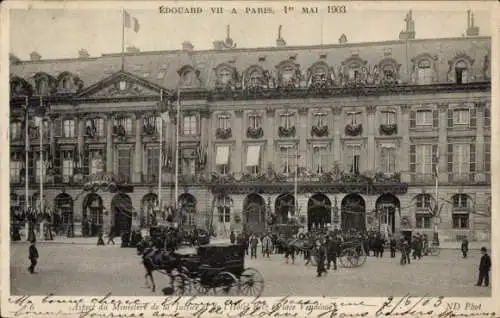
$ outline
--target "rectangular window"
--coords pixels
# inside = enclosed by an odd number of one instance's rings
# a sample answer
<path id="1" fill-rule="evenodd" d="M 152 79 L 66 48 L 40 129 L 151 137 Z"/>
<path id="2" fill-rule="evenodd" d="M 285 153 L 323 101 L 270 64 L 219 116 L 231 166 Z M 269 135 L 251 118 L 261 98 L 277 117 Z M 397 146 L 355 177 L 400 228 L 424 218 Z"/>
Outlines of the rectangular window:
<path id="1" fill-rule="evenodd" d="M 261 146 L 259 145 L 249 145 L 247 148 L 247 157 L 246 166 L 249 173 L 253 174 L 257 174 L 260 172 L 261 160 L 260 152 Z"/>
<path id="2" fill-rule="evenodd" d="M 117 152 L 118 175 L 128 182 L 129 180 L 130 182 L 131 164 L 131 150 L 129 149 L 118 149 Z"/>
<path id="3" fill-rule="evenodd" d="M 23 161 L 17 160 L 11 160 L 10 163 L 10 182 L 20 182 L 21 180 L 21 170 L 23 169 L 23 165 L 24 165 Z"/>
<path id="4" fill-rule="evenodd" d="M 89 168 L 89 174 L 98 174 L 104 171 L 104 161 L 101 150 L 92 150 L 89 154 L 90 167 Z"/>
<path id="5" fill-rule="evenodd" d="M 313 171 L 316 173 L 321 174 L 325 172 L 326 166 L 327 165 L 326 160 L 327 159 L 326 154 L 326 147 L 322 146 L 314 146 L 313 149 L 313 155 L 312 159 L 313 165 Z"/>
<path id="6" fill-rule="evenodd" d="M 230 116 L 228 115 L 222 114 L 224 115 L 219 115 L 217 118 L 217 128 L 222 129 L 226 129 L 230 128 Z"/>
<path id="7" fill-rule="evenodd" d="M 224 175 L 228 173 L 229 171 L 230 146 L 220 146 L 216 147 L 216 167 L 218 172 Z"/>
<path id="8" fill-rule="evenodd" d="M 293 119 L 293 114 L 289 113 L 284 113 L 286 114 L 281 114 L 281 127 L 285 128 L 286 129 L 290 128 L 294 126 Z"/>
<path id="9" fill-rule="evenodd" d="M 85 135 L 92 137 L 101 137 L 105 136 L 104 121 L 104 119 L 100 118 L 96 118 L 92 119 L 88 119 L 86 122 Z"/>
<path id="10" fill-rule="evenodd" d="M 75 121 L 73 120 L 64 120 L 63 123 L 63 136 L 67 138 L 75 137 Z"/>
<path id="11" fill-rule="evenodd" d="M 288 174 L 294 173 L 294 170 L 296 159 L 294 156 L 296 152 L 295 148 L 292 146 L 281 146 L 280 149 L 281 173 Z"/>
<path id="12" fill-rule="evenodd" d="M 431 228 L 432 221 L 432 217 L 430 214 L 424 213 L 417 213 L 416 216 L 416 228 L 424 229 L 428 229 Z"/>
<path id="13" fill-rule="evenodd" d="M 23 126 L 21 122 L 14 122 L 10 123 L 10 137 L 12 141 L 18 141 L 23 139 L 24 134 L 23 130 Z"/>
<path id="14" fill-rule="evenodd" d="M 183 164 L 182 169 L 183 175 L 187 175 L 192 176 L 196 174 L 196 162 L 194 158 L 184 158 L 183 160 Z"/>
<path id="15" fill-rule="evenodd" d="M 454 114 L 453 123 L 456 125 L 469 125 L 470 121 L 469 110 L 467 109 L 461 109 L 459 110 L 454 110 Z"/>
<path id="16" fill-rule="evenodd" d="M 388 111 L 384 111 L 386 112 L 382 112 L 383 122 L 383 124 L 388 125 L 392 125 L 396 124 L 396 113 L 394 112 Z"/>
<path id="17" fill-rule="evenodd" d="M 381 165 L 382 171 L 385 173 L 392 173 L 396 172 L 396 160 L 395 149 L 393 148 L 382 148 Z"/>
<path id="18" fill-rule="evenodd" d="M 260 116 L 256 114 L 252 114 L 248 116 L 249 123 L 249 127 L 255 129 L 260 128 L 261 124 Z"/>
<path id="19" fill-rule="evenodd" d="M 432 126 L 433 124 L 433 115 L 432 111 L 422 110 L 420 110 L 416 112 L 416 125 L 419 126 Z"/>
<path id="20" fill-rule="evenodd" d="M 352 125 L 360 124 L 361 122 L 361 114 L 363 113 L 357 112 L 349 112 L 351 113 L 347 113 L 348 117 L 350 120 Z"/>
<path id="21" fill-rule="evenodd" d="M 325 113 L 315 113 L 313 116 L 313 122 L 314 126 L 318 127 L 322 127 L 327 126 L 327 117 Z"/>
<path id="22" fill-rule="evenodd" d="M 62 154 L 62 178 L 64 183 L 66 183 L 70 182 L 72 175 L 73 177 L 74 160 L 73 155 L 73 151 L 63 151 Z"/>
<path id="23" fill-rule="evenodd" d="M 147 151 L 147 169 L 146 182 L 148 183 L 152 183 L 157 181 L 158 179 L 159 170 L 160 150 L 159 148 L 148 148 Z"/>
<path id="24" fill-rule="evenodd" d="M 416 163 L 415 161 L 417 175 L 419 175 L 423 177 L 428 176 L 432 174 L 432 144 L 420 144 L 416 146 Z"/>
<path id="25" fill-rule="evenodd" d="M 189 115 L 183 117 L 183 134 L 192 136 L 197 134 L 197 119 L 195 115 Z"/>
<path id="26" fill-rule="evenodd" d="M 119 127 L 123 129 L 125 131 L 125 135 L 130 136 L 128 135 L 132 135 L 133 129 L 132 119 L 131 118 L 123 117 L 124 118 L 119 118 L 115 119 L 115 124 L 114 122 L 115 127 Z"/>
<path id="27" fill-rule="evenodd" d="M 453 169 L 454 179 L 456 178 L 460 179 L 464 178 L 468 178 L 469 171 L 470 165 L 470 144 L 453 144 Z"/>
<path id="28" fill-rule="evenodd" d="M 429 195 L 419 195 L 416 200 L 416 208 L 422 210 L 426 210 L 430 208 L 431 206 L 431 196 Z"/>
<path id="29" fill-rule="evenodd" d="M 36 161 L 36 182 L 40 182 L 41 178 L 41 172 L 43 175 L 43 179 L 45 183 L 46 177 L 46 159 L 45 157 L 43 162 L 38 158 Z"/>
<path id="30" fill-rule="evenodd" d="M 218 207 L 218 211 L 219 223 L 230 223 L 230 208 L 231 207 L 223 205 L 225 206 L 220 206 Z"/>
<path id="31" fill-rule="evenodd" d="M 469 228 L 469 214 L 465 214 L 459 213 L 461 214 L 454 214 L 452 215 L 453 227 L 455 229 L 465 229 Z"/>
<path id="32" fill-rule="evenodd" d="M 160 116 L 148 116 L 150 117 L 145 117 L 143 123 L 143 132 L 148 135 L 155 135 L 159 134 L 162 122 L 162 120 Z"/>

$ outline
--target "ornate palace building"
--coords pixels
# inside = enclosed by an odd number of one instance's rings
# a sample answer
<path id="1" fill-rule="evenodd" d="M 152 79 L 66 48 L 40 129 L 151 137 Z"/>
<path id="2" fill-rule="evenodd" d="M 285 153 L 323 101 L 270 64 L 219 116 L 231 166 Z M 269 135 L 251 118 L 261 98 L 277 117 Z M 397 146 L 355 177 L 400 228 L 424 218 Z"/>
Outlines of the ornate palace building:
<path id="1" fill-rule="evenodd" d="M 36 207 L 40 196 L 40 171 L 44 171 L 43 200 L 70 235 L 93 234 L 114 225 L 124 230 L 133 224 L 147 226 L 151 221 L 158 196 L 159 171 L 162 166 L 162 201 L 167 208 L 175 204 L 175 158 L 178 153 L 178 209 L 173 216 L 184 224 L 213 229 L 221 237 L 233 230 L 261 231 L 269 228 L 269 220 L 285 224 L 291 216 L 309 230 L 329 225 L 343 228 L 376 229 L 392 232 L 407 230 L 431 234 L 434 226 L 431 210 L 438 198 L 441 211 L 438 218 L 440 237 L 445 240 L 456 240 L 466 236 L 473 240 L 488 239 L 490 231 L 491 181 L 490 149 L 491 97 L 490 66 L 491 38 L 480 36 L 470 16 L 465 37 L 416 40 L 411 12 L 398 40 L 372 43 L 349 43 L 345 34 L 333 45 L 290 47 L 279 34 L 275 47 L 238 49 L 229 34 L 224 41 L 216 41 L 212 50 L 196 50 L 186 41 L 178 51 L 141 52 L 136 48 L 129 48 L 125 54 L 108 54 L 93 58 L 83 49 L 75 59 L 44 60 L 35 51 L 27 62 L 11 55 L 11 91 L 10 162 L 11 206 L 22 208 L 27 200 Z M 165 120 L 158 114 L 158 101 L 170 102 L 175 110 L 180 95 L 180 113 Z M 42 137 L 33 123 L 33 115 L 41 103 L 47 106 Z M 162 128 L 164 160 L 160 160 L 160 124 Z M 25 193 L 25 175 L 29 178 L 28 199 Z M 26 104 L 28 112 L 28 130 L 24 125 Z M 29 136 L 29 145 L 25 145 L 25 130 Z M 25 159 L 25 146 L 29 149 L 27 165 Z M 46 160 L 40 161 L 41 149 Z"/>

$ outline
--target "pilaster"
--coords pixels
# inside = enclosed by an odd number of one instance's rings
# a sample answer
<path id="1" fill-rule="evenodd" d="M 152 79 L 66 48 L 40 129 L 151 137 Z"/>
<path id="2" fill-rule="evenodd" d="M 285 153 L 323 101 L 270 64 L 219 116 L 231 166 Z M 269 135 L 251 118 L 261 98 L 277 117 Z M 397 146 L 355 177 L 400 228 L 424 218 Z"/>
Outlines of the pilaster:
<path id="1" fill-rule="evenodd" d="M 302 107 L 298 109 L 299 121 L 299 127 L 298 131 L 301 132 L 306 132 L 307 130 L 308 109 L 306 107 Z M 300 133 L 299 136 L 299 155 L 303 158 L 308 158 L 307 153 L 307 139 L 306 141 L 307 136 L 306 133 Z"/>
<path id="2" fill-rule="evenodd" d="M 401 119 L 398 129 L 402 137 L 402 142 L 400 152 L 398 156 L 399 161 L 398 165 L 401 172 L 401 176 L 402 182 L 410 182 L 411 180 L 409 161 L 410 144 L 410 140 L 409 123 L 409 114 L 411 109 L 411 105 L 401 105 Z"/>
<path id="3" fill-rule="evenodd" d="M 332 152 L 333 150 L 333 155 L 334 163 L 341 163 L 341 155 L 342 151 L 341 146 L 341 142 L 342 120 L 341 122 L 342 107 L 340 106 L 334 106 L 336 107 L 332 107 L 333 121 L 333 147 Z"/>
<path id="4" fill-rule="evenodd" d="M 106 133 L 106 172 L 111 173 L 114 171 L 113 166 L 114 159 L 113 142 L 113 116 L 112 114 L 108 114 L 106 121 L 107 132 Z"/>
<path id="5" fill-rule="evenodd" d="M 448 107 L 449 107 L 448 103 L 441 103 L 436 106 L 438 106 L 439 114 L 438 144 L 439 158 L 440 156 L 439 163 L 439 175 L 438 177 L 439 181 L 444 183 L 448 182 L 447 157 L 447 146 L 448 142 L 447 133 L 447 127 Z"/>
<path id="6" fill-rule="evenodd" d="M 83 155 L 84 145 L 85 125 L 85 117 L 81 115 L 80 115 L 77 122 L 78 126 L 77 131 L 77 144 L 78 154 Z"/>
<path id="7" fill-rule="evenodd" d="M 242 158 L 245 158 L 242 154 L 246 153 L 246 149 L 243 147 L 242 140 L 243 136 L 245 133 L 246 129 L 243 124 L 243 110 L 237 110 L 233 113 L 235 113 L 235 119 L 234 124 L 235 122 L 234 130 L 235 134 L 235 147 L 236 151 L 234 153 L 234 164 L 232 168 L 235 173 L 241 173 L 244 169 L 244 163 Z"/>
<path id="8" fill-rule="evenodd" d="M 142 169 L 143 147 L 142 141 L 143 121 L 143 113 L 135 113 L 135 122 L 136 126 L 135 133 L 135 144 L 134 155 L 135 153 L 134 162 L 134 167 L 132 177 L 132 183 L 142 183 Z"/>
<path id="9" fill-rule="evenodd" d="M 484 139 L 484 110 L 487 104 L 480 102 L 475 104 L 476 112 L 476 141 L 475 146 L 476 156 L 475 154 L 476 161 L 475 166 L 476 164 L 475 182 L 485 182 L 484 161 L 484 148 L 485 150 L 484 144 L 485 140 Z"/>
<path id="10" fill-rule="evenodd" d="M 201 134 L 200 138 L 201 142 L 202 145 L 206 145 L 207 147 L 206 152 L 210 151 L 211 153 L 211 148 L 207 148 L 211 145 L 212 133 L 212 131 L 210 127 L 210 120 L 209 120 L 211 113 L 209 109 L 208 108 L 201 111 L 200 110 L 201 128 Z M 205 169 L 206 169 L 211 166 L 212 156 L 207 153 L 207 161 L 205 165 Z"/>
<path id="11" fill-rule="evenodd" d="M 264 163 L 265 163 L 265 167 L 266 169 L 269 163 L 273 163 L 275 162 L 274 151 L 274 143 L 276 131 L 276 128 L 274 124 L 275 120 L 275 110 L 274 108 L 268 107 L 266 110 L 267 127 L 266 128 L 265 134 L 267 137 L 267 146 L 266 157 Z"/>
<path id="12" fill-rule="evenodd" d="M 367 118 L 367 123 L 366 121 L 368 135 L 367 156 L 366 160 L 367 162 L 366 166 L 368 171 L 375 171 L 375 163 L 376 159 L 375 146 L 375 138 L 376 130 L 375 132 L 376 117 L 375 119 L 376 108 L 374 105 L 366 106 Z"/>

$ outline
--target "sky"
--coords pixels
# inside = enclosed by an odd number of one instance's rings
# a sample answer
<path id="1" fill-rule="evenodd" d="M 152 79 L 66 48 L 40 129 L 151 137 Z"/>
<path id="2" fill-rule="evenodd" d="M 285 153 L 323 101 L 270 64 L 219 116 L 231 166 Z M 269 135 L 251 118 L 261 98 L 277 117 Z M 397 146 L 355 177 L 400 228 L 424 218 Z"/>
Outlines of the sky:
<path id="1" fill-rule="evenodd" d="M 477 2 L 470 4 L 457 2 L 443 3 L 426 3 L 422 2 L 402 5 L 395 2 L 380 4 L 347 2 L 345 14 L 330 14 L 326 12 L 328 5 L 341 5 L 341 2 L 296 2 L 291 4 L 296 8 L 293 13 L 283 14 L 283 6 L 288 2 L 247 3 L 234 6 L 231 2 L 219 3 L 200 2 L 198 6 L 203 7 L 204 13 L 200 15 L 167 15 L 159 13 L 158 5 L 195 7 L 197 3 L 174 3 L 169 1 L 160 3 L 127 3 L 126 11 L 139 20 L 140 29 L 137 34 L 128 29 L 125 37 L 126 46 L 133 45 L 144 51 L 171 50 L 180 49 L 182 41 L 190 41 L 197 50 L 212 49 L 213 41 L 225 39 L 226 33 L 226 25 L 230 25 L 231 36 L 239 48 L 275 46 L 279 25 L 282 25 L 282 36 L 289 46 L 329 44 L 337 43 L 340 36 L 344 33 L 350 43 L 361 42 L 396 40 L 405 25 L 404 18 L 409 9 L 413 9 L 413 17 L 415 24 L 416 38 L 461 37 L 467 28 L 467 9 L 473 9 L 475 16 L 475 23 L 480 29 L 480 35 L 491 36 L 491 10 Z M 68 6 L 64 9 L 33 8 L 29 10 L 17 9 L 10 11 L 10 52 L 22 59 L 28 59 L 31 52 L 36 51 L 45 59 L 77 57 L 78 49 L 86 49 L 92 57 L 108 53 L 117 53 L 121 52 L 122 28 L 122 8 L 116 6 L 117 2 L 112 5 L 98 9 L 94 9 L 87 6 Z M 276 13 L 272 15 L 248 15 L 243 13 L 246 7 L 273 7 Z M 224 6 L 226 13 L 219 15 L 208 14 L 210 6 Z M 301 13 L 301 7 L 319 7 L 320 13 L 307 15 Z M 240 11 L 237 15 L 228 13 L 233 7 Z"/>

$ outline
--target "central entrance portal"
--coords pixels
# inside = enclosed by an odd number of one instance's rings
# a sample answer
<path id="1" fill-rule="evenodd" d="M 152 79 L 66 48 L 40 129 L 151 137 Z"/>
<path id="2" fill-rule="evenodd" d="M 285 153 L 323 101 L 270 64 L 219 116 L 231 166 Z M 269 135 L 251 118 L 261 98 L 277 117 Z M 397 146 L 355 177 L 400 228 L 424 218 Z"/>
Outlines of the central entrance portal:
<path id="1" fill-rule="evenodd" d="M 249 232 L 257 234 L 264 232 L 265 228 L 265 219 L 266 221 L 265 212 L 265 201 L 259 194 L 253 193 L 247 196 L 244 201 L 243 206 L 243 212 L 245 220 L 245 229 Z"/>
<path id="2" fill-rule="evenodd" d="M 366 228 L 366 220 L 365 213 L 366 215 L 365 201 L 360 195 L 356 194 L 348 194 L 342 201 L 341 206 L 342 228 L 344 230 L 354 229 L 365 232 Z"/>
<path id="3" fill-rule="evenodd" d="M 277 223 L 280 224 L 287 224 L 290 218 L 291 217 L 295 215 L 294 208 L 295 203 L 294 202 L 294 195 L 288 193 L 286 194 L 279 195 L 275 202 L 275 213 L 278 218 Z"/>
<path id="4" fill-rule="evenodd" d="M 314 195 L 309 199 L 308 204 L 308 230 L 310 231 L 313 229 L 324 229 L 327 225 L 332 223 L 331 216 L 331 202 L 329 198 L 323 194 L 319 193 Z"/>
<path id="5" fill-rule="evenodd" d="M 124 233 L 130 233 L 131 228 L 132 224 L 132 218 L 133 208 L 131 198 L 127 194 L 121 193 L 117 193 L 113 198 L 111 202 L 111 206 L 112 212 L 114 216 L 114 230 L 117 235 L 121 235 Z"/>

